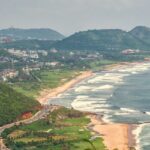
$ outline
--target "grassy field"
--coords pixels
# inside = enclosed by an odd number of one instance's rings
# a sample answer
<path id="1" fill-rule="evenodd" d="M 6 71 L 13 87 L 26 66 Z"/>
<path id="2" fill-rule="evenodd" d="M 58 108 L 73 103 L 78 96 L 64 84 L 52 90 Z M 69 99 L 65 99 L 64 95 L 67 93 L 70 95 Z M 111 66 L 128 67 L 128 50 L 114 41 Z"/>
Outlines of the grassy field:
<path id="1" fill-rule="evenodd" d="M 55 111 L 43 120 L 40 120 L 29 125 L 26 125 L 16 126 L 12 128 L 5 130 L 2 135 L 5 140 L 7 145 L 13 150 L 67 150 L 105 150 L 105 147 L 101 138 L 97 138 L 93 140 L 90 140 L 92 136 L 92 135 L 88 128 L 87 129 L 87 125 L 90 121 L 86 116 L 86 115 L 80 112 L 74 110 L 70 110 L 65 108 L 59 108 L 61 109 Z"/>
<path id="2" fill-rule="evenodd" d="M 43 70 L 39 71 L 36 71 L 32 72 L 32 76 L 34 77 L 34 80 L 25 80 L 13 83 L 13 88 L 17 91 L 25 95 L 30 97 L 34 97 L 35 98 L 39 93 L 42 89 L 51 88 L 55 88 L 61 85 L 65 82 L 66 82 L 71 79 L 75 77 L 75 76 L 79 74 L 79 71 L 61 70 L 56 70 L 52 71 L 48 70 Z"/>
<path id="3" fill-rule="evenodd" d="M 108 65 L 118 63 L 117 61 L 105 60 L 100 60 L 102 61 L 98 60 L 100 61 L 94 61 L 90 63 L 90 66 L 93 71 L 98 71 L 103 70 L 106 65 Z"/>
<path id="4" fill-rule="evenodd" d="M 50 89 L 55 88 L 61 85 L 71 79 L 78 75 L 80 72 L 81 71 L 77 70 L 59 69 L 55 69 L 53 70 L 48 70 L 32 71 L 30 74 L 30 79 L 16 80 L 17 81 L 13 82 L 12 87 L 17 91 L 29 97 L 35 98 L 39 95 L 39 91 L 43 90 L 41 89 L 52 88 Z M 93 61 L 88 64 L 90 69 L 94 71 L 99 71 L 103 69 L 106 65 L 108 65 L 116 63 L 115 61 L 104 60 L 101 60 L 97 61 Z M 81 70 L 83 69 L 81 68 L 80 68 Z"/>

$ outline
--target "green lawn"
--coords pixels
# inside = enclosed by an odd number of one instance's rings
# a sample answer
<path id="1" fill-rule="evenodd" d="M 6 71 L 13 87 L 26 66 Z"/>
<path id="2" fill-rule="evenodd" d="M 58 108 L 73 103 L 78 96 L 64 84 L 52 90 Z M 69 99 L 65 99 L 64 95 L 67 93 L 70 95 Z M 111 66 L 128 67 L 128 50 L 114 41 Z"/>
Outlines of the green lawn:
<path id="1" fill-rule="evenodd" d="M 90 118 L 81 117 L 79 118 L 70 118 L 72 119 L 68 118 L 63 120 L 64 123 L 70 123 L 76 125 L 83 125 L 88 124 L 90 120 L 88 119 Z"/>
<path id="2" fill-rule="evenodd" d="M 79 74 L 79 71 L 61 70 L 56 70 L 52 71 L 48 70 L 42 70 L 40 71 L 36 71 L 32 72 L 32 76 L 36 79 L 32 80 L 25 80 L 17 82 L 14 82 L 12 86 L 15 90 L 25 95 L 30 97 L 34 97 L 34 98 L 39 94 L 39 90 L 40 91 L 47 88 L 55 88 L 61 85 L 69 80 L 73 78 Z"/>
<path id="3" fill-rule="evenodd" d="M 91 143 L 88 141 L 79 141 L 76 143 L 74 143 L 75 148 L 72 148 L 72 150 L 89 150 L 87 149 L 91 150 L 95 150 L 94 149 L 92 149 Z M 91 141 L 95 148 L 95 149 L 96 150 L 106 150 L 106 149 L 103 143 L 103 139 L 99 138 L 94 139 L 96 140 Z"/>
<path id="4" fill-rule="evenodd" d="M 117 63 L 117 61 L 106 60 L 103 60 L 99 61 L 94 61 L 90 63 L 90 66 L 92 70 L 97 71 L 103 70 L 106 65 L 109 65 Z"/>
<path id="5" fill-rule="evenodd" d="M 43 120 L 39 120 L 35 122 L 34 122 L 31 124 L 24 126 L 20 126 L 19 129 L 25 131 L 36 131 L 34 132 L 43 131 L 47 131 L 50 127 L 47 123 L 47 122 Z"/>

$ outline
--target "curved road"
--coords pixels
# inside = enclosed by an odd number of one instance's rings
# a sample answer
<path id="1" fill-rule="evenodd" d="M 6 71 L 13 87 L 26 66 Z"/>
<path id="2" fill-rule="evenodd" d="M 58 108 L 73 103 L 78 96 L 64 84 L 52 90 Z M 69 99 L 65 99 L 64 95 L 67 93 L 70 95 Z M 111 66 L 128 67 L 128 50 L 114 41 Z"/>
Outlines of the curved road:
<path id="1" fill-rule="evenodd" d="M 35 114 L 35 115 L 28 119 L 19 121 L 5 125 L 1 127 L 0 128 L 0 136 L 1 134 L 5 129 L 7 129 L 13 127 L 15 125 L 20 125 L 21 123 L 25 124 L 29 124 L 36 121 L 41 119 L 45 117 L 51 112 L 52 112 L 57 109 L 59 108 L 59 106 L 49 105 L 48 106 L 44 106 L 44 108 Z M 5 145 L 2 138 L 0 137 L 0 150 L 9 150 Z"/>

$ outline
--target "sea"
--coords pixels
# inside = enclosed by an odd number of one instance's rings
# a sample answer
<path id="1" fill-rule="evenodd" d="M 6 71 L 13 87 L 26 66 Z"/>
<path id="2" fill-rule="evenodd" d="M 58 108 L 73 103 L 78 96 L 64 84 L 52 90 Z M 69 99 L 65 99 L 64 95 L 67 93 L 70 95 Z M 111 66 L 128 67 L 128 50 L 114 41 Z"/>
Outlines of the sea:
<path id="1" fill-rule="evenodd" d="M 133 124 L 138 124 L 138 128 L 133 131 L 133 133 L 137 139 L 137 145 L 136 150 L 150 150 L 150 63 L 143 62 L 145 63 L 134 63 L 117 67 L 108 71 L 97 72 L 91 77 L 82 81 L 67 91 L 50 100 L 49 103 L 54 104 L 61 105 L 69 108 L 72 107 L 77 110 L 93 112 L 98 114 L 103 115 L 103 120 L 106 122 L 126 123 Z"/>

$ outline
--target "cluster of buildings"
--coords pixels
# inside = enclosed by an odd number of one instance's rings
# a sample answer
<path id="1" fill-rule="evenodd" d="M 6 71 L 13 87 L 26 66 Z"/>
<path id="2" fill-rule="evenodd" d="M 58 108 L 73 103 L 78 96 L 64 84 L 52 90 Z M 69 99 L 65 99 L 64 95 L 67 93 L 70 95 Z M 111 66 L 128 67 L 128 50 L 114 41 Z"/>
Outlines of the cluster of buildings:
<path id="1" fill-rule="evenodd" d="M 131 54 L 141 53 L 140 52 L 140 50 L 127 49 L 125 51 L 124 49 L 121 53 L 126 55 Z"/>
<path id="2" fill-rule="evenodd" d="M 44 50 L 36 50 L 38 51 L 30 50 L 18 50 L 11 48 L 13 49 L 7 49 L 7 51 L 11 54 L 20 58 L 27 58 L 38 59 L 39 57 L 39 55 L 46 56 L 48 55 L 48 52 Z"/>
<path id="3" fill-rule="evenodd" d="M 28 66 L 23 67 L 22 70 L 24 73 L 29 75 L 31 71 L 33 71 L 42 70 L 40 69 L 44 66 L 55 67 L 59 65 L 60 65 L 60 63 L 56 61 L 54 62 L 38 62 L 36 65 Z"/>
<path id="4" fill-rule="evenodd" d="M 54 48 L 53 48 L 49 51 L 52 53 L 57 53 L 59 51 L 57 50 Z"/>
<path id="5" fill-rule="evenodd" d="M 91 54 L 83 55 L 79 57 L 81 60 L 90 60 L 103 59 L 103 55 L 99 53 L 94 53 L 96 54 Z"/>
<path id="6" fill-rule="evenodd" d="M 19 72 L 13 69 L 6 69 L 0 72 L 0 79 L 4 81 L 8 81 L 7 80 L 12 78 L 17 77 Z"/>
<path id="7" fill-rule="evenodd" d="M 10 59 L 10 58 L 4 56 L 0 56 L 0 61 L 1 63 L 5 63 L 11 60 Z"/>
<path id="8" fill-rule="evenodd" d="M 35 51 L 30 51 L 18 50 L 12 49 L 8 49 L 8 52 L 13 55 L 19 57 L 25 57 L 23 58 L 27 57 L 30 58 L 38 59 L 39 57 L 38 53 Z"/>
<path id="9" fill-rule="evenodd" d="M 49 66 L 54 67 L 59 65 L 59 62 L 55 61 L 56 62 L 45 62 L 45 66 Z"/>
<path id="10" fill-rule="evenodd" d="M 0 34 L 0 43 L 9 43 L 13 41 L 13 39 L 11 37 L 7 36 L 1 36 Z"/>
<path id="11" fill-rule="evenodd" d="M 22 70 L 25 74 L 30 75 L 31 70 L 32 71 L 35 71 L 40 70 L 40 67 L 35 67 L 37 66 L 33 67 L 25 66 L 27 67 L 23 67 Z"/>
<path id="12" fill-rule="evenodd" d="M 3 69 L 6 67 L 2 67 L 3 71 L 0 71 L 0 79 L 4 81 L 6 81 L 11 78 L 18 77 L 20 76 L 19 72 L 14 69 L 16 67 L 20 67 L 23 72 L 27 75 L 31 75 L 31 71 L 40 70 L 43 68 L 50 68 L 48 69 L 63 67 L 73 60 L 74 65 L 75 64 L 79 62 L 78 61 L 82 60 L 84 61 L 93 60 L 98 60 L 103 59 L 103 55 L 102 55 L 98 52 L 88 53 L 90 52 L 85 53 L 72 51 L 69 52 L 59 51 L 54 48 L 49 51 L 43 50 L 22 50 L 11 48 L 13 49 L 4 49 L 11 55 L 7 57 L 3 56 L 0 56 L 0 63 L 5 63 L 9 62 L 9 68 L 12 68 L 10 69 Z M 12 56 L 16 56 L 17 57 L 12 57 Z"/>

